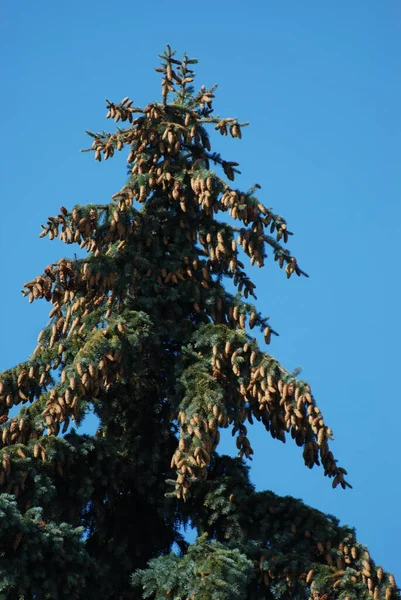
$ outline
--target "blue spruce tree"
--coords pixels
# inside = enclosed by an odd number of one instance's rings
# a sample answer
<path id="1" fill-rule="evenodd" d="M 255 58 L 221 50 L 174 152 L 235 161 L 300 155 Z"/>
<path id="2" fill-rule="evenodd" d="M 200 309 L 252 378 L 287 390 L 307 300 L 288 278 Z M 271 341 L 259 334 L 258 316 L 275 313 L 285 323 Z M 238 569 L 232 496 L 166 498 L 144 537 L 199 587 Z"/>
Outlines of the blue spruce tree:
<path id="1" fill-rule="evenodd" d="M 56 217 L 50 217 L 41 234 L 84 249 L 83 257 L 64 257 L 46 267 L 43 273 L 23 285 L 30 301 L 44 298 L 51 306 L 49 319 L 29 360 L 0 374 L 0 599 L 123 600 L 143 598 L 185 600 L 336 600 L 394 600 L 400 598 L 393 576 L 374 564 L 366 548 L 357 542 L 354 531 L 294 498 L 254 491 L 244 459 L 252 458 L 250 424 L 260 421 L 272 437 L 283 442 L 288 436 L 301 448 L 306 467 L 320 465 L 335 487 L 349 485 L 329 446 L 332 436 L 308 384 L 287 370 L 257 343 L 250 331 L 261 330 L 266 346 L 275 333 L 266 317 L 255 306 L 255 285 L 246 273 L 242 259 L 263 268 L 268 251 L 288 276 L 306 276 L 286 246 L 290 233 L 285 219 L 265 207 L 257 197 L 258 184 L 245 192 L 233 185 L 238 165 L 211 150 L 210 130 L 239 139 L 246 123 L 213 115 L 214 87 L 194 89 L 194 60 L 185 56 L 179 61 L 168 46 L 162 57 L 162 99 L 140 109 L 127 97 L 119 103 L 107 102 L 107 116 L 120 124 L 114 133 L 88 133 L 94 141 L 90 150 L 98 162 L 128 148 L 129 179 L 108 203 L 62 207 Z M 217 454 L 221 430 L 231 428 L 239 454 L 237 459 Z M 80 432 L 79 426 L 89 410 L 99 418 L 99 430 L 93 436 Z M 192 545 L 183 538 L 182 529 L 190 524 L 199 535 Z M 236 293 L 229 293 L 224 284 L 229 278 Z"/>

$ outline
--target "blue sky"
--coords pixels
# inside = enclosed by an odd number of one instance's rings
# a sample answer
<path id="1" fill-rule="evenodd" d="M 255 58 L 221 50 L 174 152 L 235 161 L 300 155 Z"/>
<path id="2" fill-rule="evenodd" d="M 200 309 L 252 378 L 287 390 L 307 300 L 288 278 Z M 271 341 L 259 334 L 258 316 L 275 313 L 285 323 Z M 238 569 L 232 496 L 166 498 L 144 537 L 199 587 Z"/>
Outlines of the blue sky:
<path id="1" fill-rule="evenodd" d="M 401 490 L 400 445 L 401 417 L 399 341 L 401 337 L 399 259 L 401 178 L 399 164 L 401 153 L 401 5 L 399 0 L 338 2 L 309 1 L 204 3 L 166 2 L 112 4 L 103 0 L 65 3 L 22 0 L 2 8 L 0 49 L 3 60 L 3 91 L 0 101 L 2 119 L 0 240 L 2 291 L 0 298 L 0 371 L 13 366 L 30 354 L 49 311 L 44 303 L 29 305 L 19 292 L 23 284 L 68 250 L 57 241 L 38 240 L 39 226 L 62 205 L 108 201 L 124 182 L 126 169 L 123 155 L 100 165 L 78 150 L 91 145 L 83 130 L 111 129 L 110 121 L 105 121 L 105 98 L 117 101 L 128 94 L 141 106 L 160 97 L 160 78 L 153 70 L 166 43 L 199 59 L 198 84 L 219 84 L 215 106 L 216 113 L 251 121 L 241 141 L 216 139 L 216 147 L 229 159 L 242 163 L 238 186 L 245 188 L 256 182 L 262 185 L 260 200 L 287 218 L 292 231 L 291 248 L 311 279 L 287 279 L 269 259 L 264 270 L 251 270 L 258 287 L 258 304 L 280 334 L 269 350 L 290 370 L 300 365 L 335 436 L 334 452 L 350 474 L 354 490 L 333 490 L 319 469 L 310 471 L 303 466 L 300 449 L 272 440 L 257 427 L 251 435 L 256 454 L 251 473 L 257 488 L 295 496 L 355 527 L 361 542 L 368 545 L 374 558 L 401 579 L 399 540 L 401 536 L 400 494 Z M 224 437 L 223 450 L 233 449 Z"/>

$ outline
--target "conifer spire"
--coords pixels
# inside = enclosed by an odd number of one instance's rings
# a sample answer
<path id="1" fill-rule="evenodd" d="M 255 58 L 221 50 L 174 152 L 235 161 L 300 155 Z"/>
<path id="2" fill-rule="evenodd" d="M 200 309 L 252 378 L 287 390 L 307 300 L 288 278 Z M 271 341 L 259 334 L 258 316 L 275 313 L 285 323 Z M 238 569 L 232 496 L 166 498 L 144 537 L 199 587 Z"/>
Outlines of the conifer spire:
<path id="1" fill-rule="evenodd" d="M 22 288 L 30 302 L 44 298 L 50 303 L 49 322 L 39 335 L 36 349 L 28 360 L 0 374 L 1 465 L 2 511 L 10 516 L 0 535 L 5 567 L 0 572 L 0 589 L 25 598 L 94 598 L 95 581 L 101 580 L 104 598 L 131 598 L 130 575 L 147 597 L 208 598 L 332 598 L 399 598 L 394 580 L 373 562 L 348 528 L 295 500 L 253 491 L 242 458 L 252 459 L 251 424 L 260 420 L 273 438 L 285 442 L 289 435 L 301 449 L 306 467 L 321 465 L 334 486 L 348 487 L 345 469 L 339 466 L 329 446 L 332 436 L 308 384 L 286 370 L 252 335 L 254 328 L 263 333 L 265 346 L 277 332 L 256 305 L 255 285 L 246 272 L 243 259 L 262 268 L 270 255 L 288 276 L 307 276 L 286 246 L 291 236 L 286 220 L 261 203 L 258 183 L 245 192 L 234 185 L 239 165 L 212 150 L 210 132 L 241 139 L 246 122 L 214 115 L 213 103 L 216 87 L 195 89 L 194 59 L 179 60 L 168 45 L 161 57 L 162 99 L 140 108 L 127 96 L 118 103 L 106 100 L 107 117 L 119 124 L 114 132 L 87 133 L 94 140 L 89 151 L 97 161 L 112 158 L 117 151 L 128 151 L 128 180 L 109 202 L 64 207 L 42 227 L 41 237 L 58 238 L 68 246 L 78 245 L 86 254 L 53 262 Z M 221 429 L 229 427 L 235 437 L 238 460 L 217 455 Z M 99 428 L 95 437 L 74 431 L 90 410 L 98 416 Z M 192 547 L 183 540 L 179 527 L 192 522 L 201 536 Z M 223 284 L 228 277 L 238 291 L 230 295 Z M 36 548 L 41 570 L 35 570 L 32 548 Z M 176 542 L 182 554 L 165 556 Z M 22 577 L 14 577 L 11 565 L 15 559 Z M 63 589 L 54 586 L 53 569 Z M 196 567 L 195 579 L 187 580 Z M 220 213 L 229 213 L 225 222 Z"/>

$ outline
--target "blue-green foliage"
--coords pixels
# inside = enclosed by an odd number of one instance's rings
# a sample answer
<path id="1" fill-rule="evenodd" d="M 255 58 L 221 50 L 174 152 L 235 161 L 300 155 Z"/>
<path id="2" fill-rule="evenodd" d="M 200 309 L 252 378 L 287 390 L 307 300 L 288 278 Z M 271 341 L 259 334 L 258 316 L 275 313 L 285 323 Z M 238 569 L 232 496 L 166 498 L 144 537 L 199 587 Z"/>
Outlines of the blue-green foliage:
<path id="1" fill-rule="evenodd" d="M 73 527 L 65 522 L 43 521 L 43 510 L 39 507 L 34 507 L 21 514 L 14 497 L 3 493 L 0 497 L 0 539 L 9 540 L 15 551 L 13 555 L 2 555 L 0 559 L 0 592 L 4 593 L 6 598 L 20 597 L 35 598 L 44 598 L 47 594 L 56 600 L 79 597 L 77 590 L 84 587 L 86 574 L 94 565 L 87 552 L 82 537 L 84 527 Z"/>
<path id="2" fill-rule="evenodd" d="M 252 573 L 252 562 L 237 549 L 230 549 L 215 541 L 209 542 L 205 533 L 197 539 L 195 543 L 190 545 L 186 554 L 182 556 L 171 554 L 150 561 L 148 569 L 139 571 L 133 576 L 132 581 L 134 586 L 138 585 L 142 586 L 144 598 L 154 598 L 160 600 L 168 596 L 177 600 L 184 600 L 189 597 L 201 600 L 240 600 L 245 597 L 247 586 Z"/>

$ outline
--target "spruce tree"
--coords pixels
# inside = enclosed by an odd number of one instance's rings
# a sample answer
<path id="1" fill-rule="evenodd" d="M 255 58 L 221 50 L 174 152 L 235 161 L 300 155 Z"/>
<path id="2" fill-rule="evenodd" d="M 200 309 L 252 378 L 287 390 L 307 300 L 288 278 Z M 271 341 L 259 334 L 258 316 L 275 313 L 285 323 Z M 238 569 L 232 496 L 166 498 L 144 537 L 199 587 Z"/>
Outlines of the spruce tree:
<path id="1" fill-rule="evenodd" d="M 345 469 L 339 466 L 328 445 L 332 436 L 308 384 L 286 369 L 257 343 L 250 330 L 263 331 L 265 345 L 275 333 L 268 320 L 255 306 L 255 285 L 245 271 L 243 259 L 262 268 L 269 253 L 288 276 L 305 276 L 286 244 L 291 234 L 284 219 L 261 204 L 257 184 L 245 192 L 234 185 L 238 165 L 211 150 L 210 131 L 240 139 L 246 122 L 215 116 L 212 106 L 216 87 L 195 89 L 193 65 L 198 61 L 185 56 L 179 61 L 168 46 L 162 57 L 162 99 L 139 109 L 128 97 L 117 104 L 107 101 L 107 116 L 119 123 L 115 133 L 88 133 L 93 139 L 91 150 L 96 160 L 109 159 L 118 151 L 128 149 L 128 180 L 109 202 L 62 207 L 58 215 L 49 218 L 41 234 L 79 247 L 84 251 L 49 264 L 40 275 L 23 285 L 30 302 L 43 298 L 51 304 L 49 319 L 29 360 L 0 374 L 1 449 L 0 454 L 0 597 L 12 599 L 108 599 L 172 598 L 176 600 L 305 599 L 319 600 L 400 599 L 393 576 L 374 563 L 365 547 L 359 544 L 352 529 L 293 498 L 276 496 L 272 491 L 256 492 L 250 481 L 246 462 L 253 454 L 249 432 L 254 421 L 260 421 L 272 437 L 283 442 L 288 436 L 300 447 L 306 467 L 320 465 L 335 487 L 348 487 Z M 217 454 L 221 430 L 230 427 L 238 450 L 238 459 Z M 99 429 L 92 437 L 78 428 L 90 410 L 99 418 Z M 190 524 L 199 534 L 194 544 L 186 541 L 181 531 Z M 235 294 L 226 290 L 228 279 Z"/>

